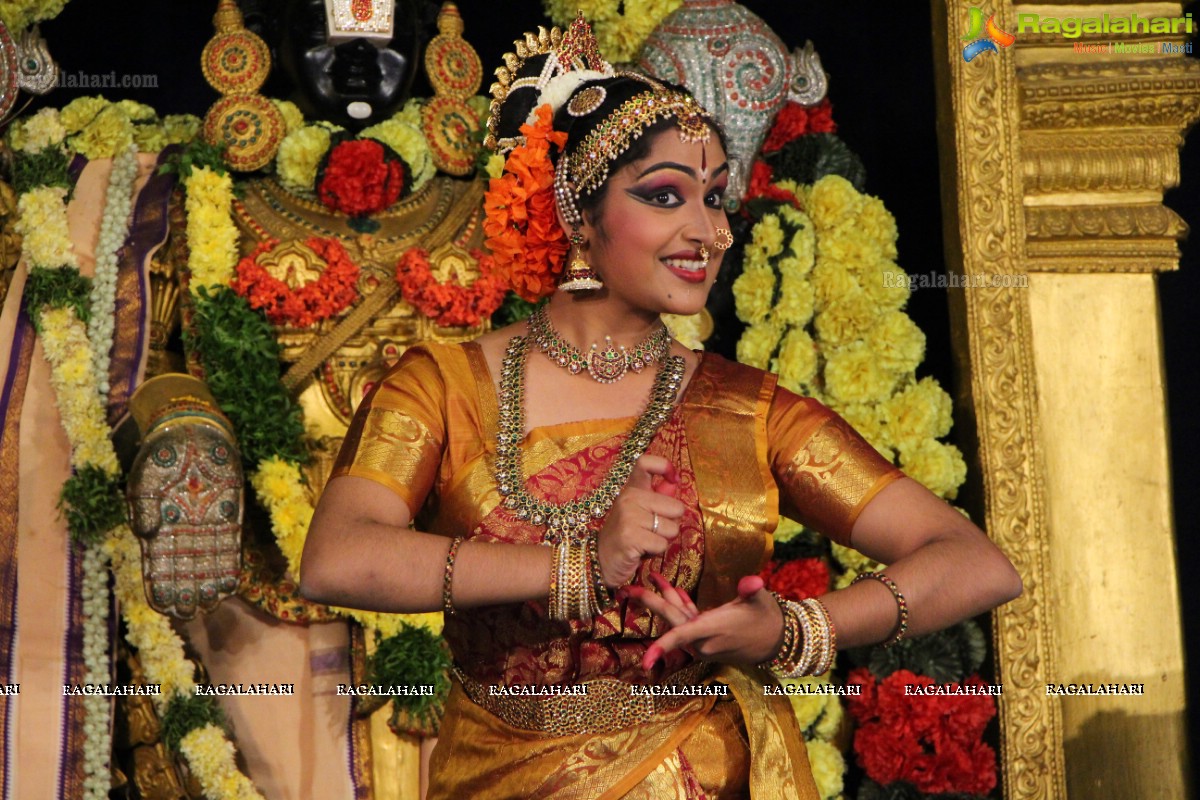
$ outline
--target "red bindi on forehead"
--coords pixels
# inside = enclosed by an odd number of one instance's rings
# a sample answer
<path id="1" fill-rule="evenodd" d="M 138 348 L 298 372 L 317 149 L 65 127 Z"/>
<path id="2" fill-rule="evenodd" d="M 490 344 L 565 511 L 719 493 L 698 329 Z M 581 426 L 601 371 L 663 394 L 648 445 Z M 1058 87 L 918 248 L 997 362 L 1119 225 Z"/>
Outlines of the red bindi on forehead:
<path id="1" fill-rule="evenodd" d="M 707 149 L 705 144 L 702 144 L 701 180 L 706 180 L 707 176 Z"/>

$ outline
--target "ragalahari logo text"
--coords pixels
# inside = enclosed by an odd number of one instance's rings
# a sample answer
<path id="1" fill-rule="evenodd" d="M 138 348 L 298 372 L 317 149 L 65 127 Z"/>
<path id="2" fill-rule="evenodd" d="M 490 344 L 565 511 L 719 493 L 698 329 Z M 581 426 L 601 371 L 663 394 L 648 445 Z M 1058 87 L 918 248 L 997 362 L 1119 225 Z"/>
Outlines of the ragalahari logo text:
<path id="1" fill-rule="evenodd" d="M 995 20 L 995 15 L 988 17 L 985 24 L 982 10 L 977 7 L 968 8 L 969 16 L 969 31 L 961 40 L 970 42 L 963 48 L 963 58 L 967 63 L 983 52 L 998 52 L 996 45 L 1006 48 L 1015 42 L 1016 37 L 1004 31 L 997 26 Z"/>

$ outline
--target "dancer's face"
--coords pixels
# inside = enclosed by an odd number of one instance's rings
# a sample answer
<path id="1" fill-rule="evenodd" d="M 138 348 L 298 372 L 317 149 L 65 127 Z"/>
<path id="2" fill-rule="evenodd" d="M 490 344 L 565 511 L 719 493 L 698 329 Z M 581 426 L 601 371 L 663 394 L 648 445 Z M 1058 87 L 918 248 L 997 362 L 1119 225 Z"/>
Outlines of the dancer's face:
<path id="1" fill-rule="evenodd" d="M 707 143 L 682 143 L 677 128 L 671 128 L 656 134 L 645 158 L 630 163 L 609 176 L 604 196 L 582 230 L 588 241 L 587 258 L 605 282 L 609 296 L 639 310 L 686 315 L 702 310 L 721 263 L 722 253 L 713 246 L 718 237 L 715 229 L 729 227 L 722 202 L 729 177 L 726 154 L 714 135 Z M 704 251 L 710 256 L 705 264 Z"/>

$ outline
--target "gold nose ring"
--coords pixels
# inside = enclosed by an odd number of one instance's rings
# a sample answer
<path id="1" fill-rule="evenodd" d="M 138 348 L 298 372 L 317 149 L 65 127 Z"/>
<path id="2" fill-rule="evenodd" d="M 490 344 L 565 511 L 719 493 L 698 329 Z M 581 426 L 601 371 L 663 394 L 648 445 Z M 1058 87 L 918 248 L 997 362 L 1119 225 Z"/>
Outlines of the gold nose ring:
<path id="1" fill-rule="evenodd" d="M 718 250 L 722 251 L 727 250 L 732 246 L 734 239 L 731 230 L 727 228 L 716 228 L 718 240 L 714 242 L 713 247 Z"/>

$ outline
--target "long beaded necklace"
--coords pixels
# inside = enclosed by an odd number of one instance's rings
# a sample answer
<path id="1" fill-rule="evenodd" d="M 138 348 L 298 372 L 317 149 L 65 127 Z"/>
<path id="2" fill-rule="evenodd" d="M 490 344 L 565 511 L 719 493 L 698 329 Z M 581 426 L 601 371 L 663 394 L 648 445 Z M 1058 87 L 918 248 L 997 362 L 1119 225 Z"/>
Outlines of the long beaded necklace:
<path id="1" fill-rule="evenodd" d="M 536 346 L 559 366 L 575 374 L 585 371 L 596 381 L 602 383 L 613 383 L 623 378 L 628 371 L 639 373 L 650 364 L 664 359 L 670 347 L 671 336 L 665 325 L 661 325 L 629 351 L 623 346 L 614 346 L 611 337 L 605 337 L 605 346 L 602 350 L 596 343 L 591 346 L 591 352 L 587 355 L 561 337 L 550 322 L 546 306 L 542 305 L 528 319 L 529 334 Z"/>
<path id="2" fill-rule="evenodd" d="M 514 510 L 518 518 L 546 528 L 544 540 L 549 544 L 557 544 L 565 540 L 578 544 L 585 544 L 589 535 L 587 526 L 590 518 L 601 518 L 607 513 L 632 473 L 634 463 L 645 451 L 661 427 L 671 415 L 685 369 L 684 359 L 678 355 L 665 358 L 658 370 L 647 407 L 638 419 L 601 485 L 585 496 L 565 503 L 557 503 L 533 497 L 526 489 L 523 455 L 519 444 L 524 437 L 525 364 L 532 336 L 514 336 L 508 344 L 501 368 L 496 468 L 496 480 L 506 508 Z"/>

